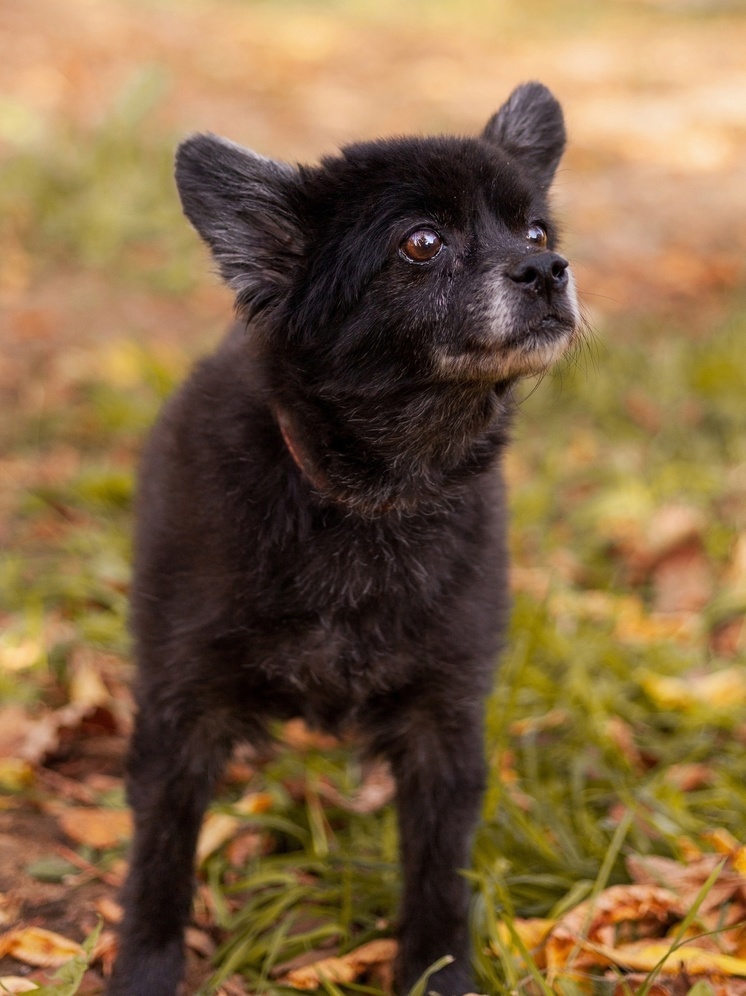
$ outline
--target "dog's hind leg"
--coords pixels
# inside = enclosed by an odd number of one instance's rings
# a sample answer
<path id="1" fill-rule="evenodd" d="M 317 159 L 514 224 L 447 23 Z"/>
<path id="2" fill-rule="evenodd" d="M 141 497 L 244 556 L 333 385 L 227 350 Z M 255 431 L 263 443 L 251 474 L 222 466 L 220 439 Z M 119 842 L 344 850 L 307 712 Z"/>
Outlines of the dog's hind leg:
<path id="1" fill-rule="evenodd" d="M 181 706 L 171 702 L 167 706 L 143 695 L 128 758 L 128 792 L 136 823 L 128 879 L 124 891 L 124 918 L 120 931 L 119 953 L 107 996 L 176 996 L 184 969 L 183 934 L 190 912 L 194 883 L 194 857 L 202 817 L 231 746 L 225 724 L 194 712 L 197 699 Z"/>

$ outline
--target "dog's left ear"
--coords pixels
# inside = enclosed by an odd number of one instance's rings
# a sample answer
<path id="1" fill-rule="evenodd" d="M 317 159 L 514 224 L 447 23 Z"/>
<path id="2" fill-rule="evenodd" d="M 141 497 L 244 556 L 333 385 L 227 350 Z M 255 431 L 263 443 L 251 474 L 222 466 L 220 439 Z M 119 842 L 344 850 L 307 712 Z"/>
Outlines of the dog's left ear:
<path id="1" fill-rule="evenodd" d="M 498 144 L 528 171 L 532 179 L 544 189 L 549 187 L 565 147 L 566 137 L 562 110 L 559 103 L 545 86 L 537 82 L 530 82 L 517 87 L 499 110 L 490 119 L 481 135 L 483 139 Z"/>

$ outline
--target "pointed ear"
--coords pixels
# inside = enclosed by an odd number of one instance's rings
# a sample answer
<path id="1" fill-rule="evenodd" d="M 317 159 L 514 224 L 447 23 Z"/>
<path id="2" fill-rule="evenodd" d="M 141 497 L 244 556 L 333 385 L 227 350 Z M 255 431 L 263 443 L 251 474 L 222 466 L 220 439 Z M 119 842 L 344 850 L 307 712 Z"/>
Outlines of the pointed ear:
<path id="1" fill-rule="evenodd" d="M 183 142 L 177 151 L 175 177 L 184 212 L 198 233 L 208 245 L 224 279 L 236 292 L 238 310 L 244 314 L 253 314 L 278 301 L 287 289 L 302 249 L 300 226 L 293 205 L 293 193 L 298 189 L 298 174 L 291 166 L 262 157 L 247 149 L 212 135 L 196 135 Z"/>
<path id="2" fill-rule="evenodd" d="M 516 88 L 502 107 L 495 113 L 486 126 L 482 135 L 483 139 L 498 144 L 524 167 L 535 181 L 545 190 L 549 187 L 565 147 L 566 135 L 561 106 L 548 89 L 538 82 L 530 82 Z"/>

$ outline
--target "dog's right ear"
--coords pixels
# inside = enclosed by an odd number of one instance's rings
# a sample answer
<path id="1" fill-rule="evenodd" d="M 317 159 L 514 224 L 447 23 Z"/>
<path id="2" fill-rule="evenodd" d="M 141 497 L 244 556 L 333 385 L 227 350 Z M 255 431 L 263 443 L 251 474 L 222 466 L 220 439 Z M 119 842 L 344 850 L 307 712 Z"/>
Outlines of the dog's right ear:
<path id="1" fill-rule="evenodd" d="M 268 159 L 233 143 L 213 135 L 196 135 L 183 142 L 177 151 L 175 177 L 184 212 L 198 233 L 208 245 L 224 279 L 236 292 L 237 308 L 241 314 L 250 315 L 276 303 L 287 289 L 302 249 L 301 230 L 293 202 L 298 186 L 298 173 L 288 164 Z"/>

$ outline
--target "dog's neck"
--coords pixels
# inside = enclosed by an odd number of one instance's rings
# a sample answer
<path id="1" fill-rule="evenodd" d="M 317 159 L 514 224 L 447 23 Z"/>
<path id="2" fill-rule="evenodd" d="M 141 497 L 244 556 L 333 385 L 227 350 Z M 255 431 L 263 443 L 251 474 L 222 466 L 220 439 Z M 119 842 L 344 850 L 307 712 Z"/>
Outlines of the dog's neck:
<path id="1" fill-rule="evenodd" d="M 357 436 L 350 427 L 355 423 L 348 412 L 321 413 L 321 407 L 306 399 L 275 403 L 271 409 L 286 449 L 297 471 L 318 497 L 372 518 L 391 513 L 405 513 L 450 503 L 470 478 L 488 468 L 506 441 L 512 407 L 509 392 L 493 392 L 491 397 L 469 393 L 455 406 L 452 386 L 446 394 L 449 404 L 431 405 L 420 413 L 414 428 L 411 413 L 401 411 L 399 419 L 382 418 L 377 422 L 368 415 L 365 429 L 375 426 L 375 432 Z"/>

